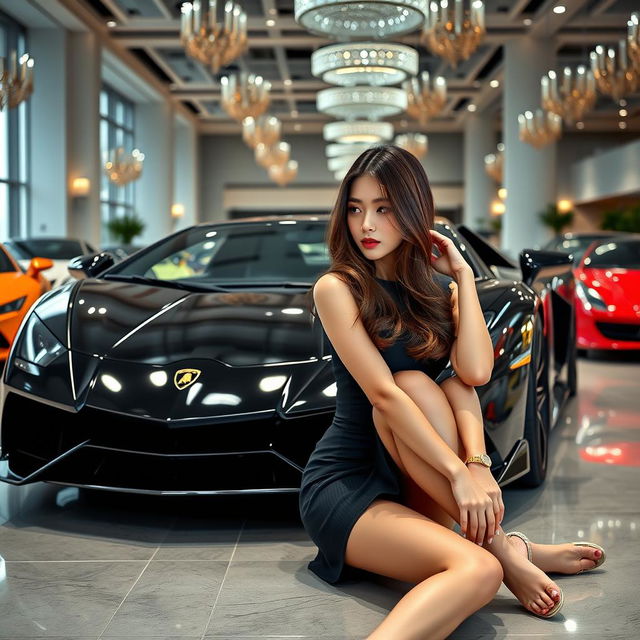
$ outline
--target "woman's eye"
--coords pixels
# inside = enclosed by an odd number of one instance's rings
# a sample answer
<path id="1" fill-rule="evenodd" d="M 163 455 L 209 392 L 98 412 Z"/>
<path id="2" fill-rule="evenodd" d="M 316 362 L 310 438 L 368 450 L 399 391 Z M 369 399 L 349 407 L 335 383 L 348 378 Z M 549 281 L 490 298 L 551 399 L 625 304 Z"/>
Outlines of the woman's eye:
<path id="1" fill-rule="evenodd" d="M 347 208 L 348 213 L 351 213 L 357 209 L 357 207 L 348 207 L 348 210 Z"/>

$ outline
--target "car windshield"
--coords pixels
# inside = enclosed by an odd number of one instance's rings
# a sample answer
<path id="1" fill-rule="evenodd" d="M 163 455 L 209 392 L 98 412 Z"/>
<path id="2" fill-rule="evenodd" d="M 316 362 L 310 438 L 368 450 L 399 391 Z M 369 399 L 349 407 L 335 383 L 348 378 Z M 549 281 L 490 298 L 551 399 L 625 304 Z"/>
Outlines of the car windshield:
<path id="1" fill-rule="evenodd" d="M 11 244 L 17 249 L 22 259 L 27 259 L 35 257 L 44 257 L 56 260 L 68 260 L 77 256 L 81 255 L 85 252 L 80 242 L 63 238 L 59 239 L 51 239 L 39 238 L 41 239 L 13 240 Z"/>
<path id="2" fill-rule="evenodd" d="M 2 248 L 0 248 L 0 273 L 15 272 L 16 270 L 13 264 Z"/>
<path id="3" fill-rule="evenodd" d="M 613 268 L 640 269 L 640 240 L 636 241 L 628 241 L 610 242 L 602 243 L 595 247 L 585 259 L 584 266 L 590 268 Z"/>
<path id="4" fill-rule="evenodd" d="M 163 281 L 178 281 L 195 284 L 259 284 L 296 282 L 301 283 L 311 283 L 330 266 L 330 259 L 325 241 L 326 223 L 319 221 L 282 220 L 256 223 L 204 226 L 194 228 L 168 238 L 160 244 L 112 269 L 107 276 L 113 274 L 151 278 Z"/>
<path id="5" fill-rule="evenodd" d="M 601 235 L 589 235 L 570 238 L 561 238 L 553 241 L 546 247 L 549 249 L 572 254 L 576 265 L 580 262 L 586 250 L 595 240 L 599 240 L 604 237 Z"/>

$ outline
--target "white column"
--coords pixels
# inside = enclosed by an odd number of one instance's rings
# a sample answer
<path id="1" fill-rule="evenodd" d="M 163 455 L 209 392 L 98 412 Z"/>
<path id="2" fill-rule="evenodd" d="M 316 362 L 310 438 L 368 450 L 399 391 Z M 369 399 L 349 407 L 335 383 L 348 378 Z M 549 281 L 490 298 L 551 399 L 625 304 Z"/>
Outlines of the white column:
<path id="1" fill-rule="evenodd" d="M 29 30 L 29 53 L 35 59 L 34 78 L 35 91 L 29 99 L 31 125 L 29 138 L 30 154 L 31 209 L 30 236 L 56 235 L 63 236 L 67 234 L 67 143 L 65 127 L 67 103 L 66 52 L 66 32 L 61 29 L 34 28 Z"/>
<path id="2" fill-rule="evenodd" d="M 488 154 L 496 151 L 496 139 L 490 116 L 486 113 L 468 113 L 465 123 L 464 136 L 464 200 L 463 223 L 474 229 L 485 229 L 489 227 L 490 209 L 491 201 L 496 191 L 496 186 L 493 180 L 489 177 L 484 168 L 484 157 Z"/>
<path id="3" fill-rule="evenodd" d="M 139 240 L 143 244 L 155 242 L 172 231 L 171 208 L 173 201 L 174 167 L 174 130 L 173 109 L 167 103 L 136 103 L 135 119 L 136 125 L 135 145 L 145 154 L 142 176 L 136 182 L 135 209 L 137 215 L 144 220 L 146 227 Z"/>
<path id="4" fill-rule="evenodd" d="M 181 229 L 195 224 L 199 221 L 198 174 L 197 160 L 198 148 L 198 137 L 194 126 L 177 116 L 175 120 L 174 186 L 174 201 L 184 206 L 184 217 L 174 220 L 174 229 Z"/>
<path id="5" fill-rule="evenodd" d="M 100 189 L 101 167 L 99 131 L 99 102 L 101 83 L 101 49 L 95 35 L 91 33 L 70 32 L 68 36 L 67 93 L 67 103 L 68 187 L 74 178 L 85 177 L 90 180 L 90 193 L 86 196 L 69 198 L 68 236 L 82 238 L 98 247 L 100 243 L 101 220 L 100 211 Z"/>
<path id="6" fill-rule="evenodd" d="M 507 189 L 506 208 L 502 225 L 502 247 L 504 251 L 514 257 L 524 248 L 529 248 L 542 244 L 548 234 L 537 216 L 550 203 L 555 201 L 555 178 L 556 148 L 554 143 L 539 150 L 519 140 L 518 115 L 527 110 L 535 111 L 540 105 L 540 77 L 554 66 L 554 47 L 552 42 L 524 36 L 509 40 L 505 45 L 505 68 L 503 101 L 504 157 L 504 185 Z"/>

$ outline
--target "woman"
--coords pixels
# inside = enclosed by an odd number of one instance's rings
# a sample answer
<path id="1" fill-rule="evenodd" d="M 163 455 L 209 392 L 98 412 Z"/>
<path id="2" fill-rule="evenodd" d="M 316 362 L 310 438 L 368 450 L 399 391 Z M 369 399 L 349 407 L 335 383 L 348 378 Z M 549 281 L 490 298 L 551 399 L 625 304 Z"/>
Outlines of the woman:
<path id="1" fill-rule="evenodd" d="M 342 183 L 327 233 L 333 268 L 319 278 L 313 289 L 314 304 L 330 343 L 337 390 L 335 419 L 313 451 L 303 476 L 299 505 L 303 523 L 320 551 L 309 567 L 328 583 L 339 582 L 347 565 L 416 584 L 368 638 L 375 639 L 445 638 L 468 616 L 492 600 L 502 580 L 529 611 L 544 618 L 556 615 L 562 604 L 561 590 L 525 556 L 568 573 L 593 568 L 598 562 L 595 549 L 570 545 L 532 547 L 525 536 L 508 538 L 499 526 L 504 512 L 500 491 L 487 468 L 471 459 L 485 453 L 481 414 L 473 387 L 489 381 L 493 363 L 493 350 L 476 293 L 473 273 L 452 242 L 434 230 L 434 207 L 428 179 L 418 159 L 394 145 L 368 149 L 355 162 Z M 450 360 L 455 376 L 439 387 L 434 380 Z M 451 531 L 454 520 L 459 522 L 464 538 Z M 440 255 L 431 254 L 434 243 Z M 530 544 L 526 550 L 515 545 Z"/>

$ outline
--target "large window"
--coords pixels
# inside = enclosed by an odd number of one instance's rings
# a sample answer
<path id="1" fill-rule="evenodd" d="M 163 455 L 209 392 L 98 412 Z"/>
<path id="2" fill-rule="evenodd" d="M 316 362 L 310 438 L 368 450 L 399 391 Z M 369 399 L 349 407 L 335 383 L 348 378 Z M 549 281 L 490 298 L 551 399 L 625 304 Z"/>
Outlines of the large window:
<path id="1" fill-rule="evenodd" d="M 27 154 L 28 150 L 28 132 L 29 100 L 22 102 L 17 108 L 11 109 L 6 104 L 0 114 L 0 240 L 11 237 L 28 235 L 29 225 L 29 195 Z M 11 53 L 16 51 L 18 60 L 26 51 L 26 41 L 24 29 L 12 19 L 0 12 L 0 56 L 4 57 L 8 67 Z"/>
<path id="2" fill-rule="evenodd" d="M 122 146 L 126 155 L 130 154 L 134 147 L 134 104 L 109 87 L 103 86 L 100 97 L 100 143 L 101 155 L 103 165 L 108 152 Z M 103 171 L 101 179 L 101 217 L 103 226 L 102 235 L 103 244 L 113 241 L 105 225 L 114 218 L 134 214 L 135 190 L 135 183 L 131 182 L 123 186 L 119 186 L 110 181 Z"/>

